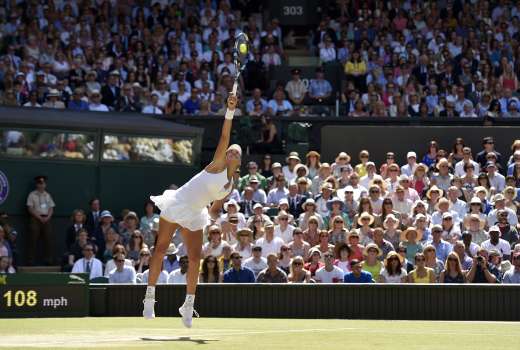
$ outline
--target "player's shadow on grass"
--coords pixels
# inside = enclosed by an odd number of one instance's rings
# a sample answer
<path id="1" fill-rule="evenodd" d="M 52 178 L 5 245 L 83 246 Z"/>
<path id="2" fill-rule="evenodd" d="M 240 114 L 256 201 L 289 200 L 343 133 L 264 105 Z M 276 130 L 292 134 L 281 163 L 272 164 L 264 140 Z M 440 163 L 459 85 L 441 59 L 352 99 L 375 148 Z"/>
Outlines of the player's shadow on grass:
<path id="1" fill-rule="evenodd" d="M 159 338 L 141 337 L 143 338 L 139 338 L 143 341 L 164 342 L 190 342 L 195 343 L 201 345 L 205 345 L 210 343 L 207 342 L 215 342 L 219 340 L 198 339 L 196 339 L 189 337 L 166 338 Z"/>

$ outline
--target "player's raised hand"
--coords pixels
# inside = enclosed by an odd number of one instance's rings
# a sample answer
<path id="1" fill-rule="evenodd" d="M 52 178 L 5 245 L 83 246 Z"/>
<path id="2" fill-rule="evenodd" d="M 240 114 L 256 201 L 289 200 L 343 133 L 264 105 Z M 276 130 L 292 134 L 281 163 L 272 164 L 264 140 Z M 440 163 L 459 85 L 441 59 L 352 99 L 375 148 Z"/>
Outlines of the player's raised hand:
<path id="1" fill-rule="evenodd" d="M 236 95 L 230 94 L 227 100 L 227 108 L 230 110 L 234 110 L 236 108 L 238 100 L 237 99 Z"/>

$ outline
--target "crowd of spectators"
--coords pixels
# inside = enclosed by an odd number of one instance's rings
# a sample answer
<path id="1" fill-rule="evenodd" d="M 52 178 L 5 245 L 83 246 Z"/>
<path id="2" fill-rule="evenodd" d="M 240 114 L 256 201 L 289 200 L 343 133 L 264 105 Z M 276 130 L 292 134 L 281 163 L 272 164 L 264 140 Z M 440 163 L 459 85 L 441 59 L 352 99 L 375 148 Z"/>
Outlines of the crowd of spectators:
<path id="1" fill-rule="evenodd" d="M 424 155 L 411 150 L 402 161 L 389 151 L 383 164 L 371 162 L 369 151 L 361 151 L 357 160 L 345 152 L 339 153 L 332 163 L 323 162 L 318 151 L 309 152 L 303 161 L 298 153 L 292 152 L 287 156 L 286 164 L 264 162 L 260 168 L 254 161 L 247 163 L 247 174 L 235 173 L 235 188 L 226 200 L 220 215 L 204 229 L 203 260 L 200 267 L 200 282 L 295 282 L 462 283 L 520 283 L 520 239 L 519 235 L 520 181 L 520 139 L 512 142 L 510 155 L 503 155 L 495 150 L 493 138 L 487 137 L 482 140 L 483 149 L 477 152 L 464 145 L 463 139 L 457 139 L 450 153 L 441 152 L 436 141 L 430 142 Z M 118 222 L 109 210 L 103 210 L 99 199 L 93 199 L 87 211 L 75 210 L 66 235 L 67 252 L 63 259 L 63 270 L 75 272 L 88 272 L 92 278 L 105 276 L 112 282 L 146 282 L 149 257 L 153 253 L 159 218 L 152 201 L 146 201 L 141 218 L 133 211 L 126 210 Z M 45 189 L 45 177 L 36 177 L 36 190 L 29 195 L 27 202 L 32 217 L 30 237 L 46 237 L 46 224 L 51 218 L 54 205 L 52 197 Z M 175 235 L 164 260 L 161 283 L 184 283 L 188 263 L 180 235 Z M 5 239 L 4 229 L 0 233 L 0 255 L 11 258 L 9 241 Z"/>
<path id="2" fill-rule="evenodd" d="M 294 47 L 293 30 L 283 34 L 279 20 L 263 18 L 261 14 L 262 1 L 190 1 L 176 2 L 135 0 L 127 2 L 53 1 L 6 2 L 0 12 L 1 51 L 0 68 L 1 101 L 4 105 L 99 111 L 126 111 L 171 115 L 202 115 L 223 114 L 226 97 L 231 88 L 235 71 L 231 51 L 237 32 L 244 31 L 249 37 L 253 46 L 240 88 L 254 97 L 242 99 L 239 113 L 254 115 L 294 115 L 327 114 L 330 110 L 318 108 L 333 104 L 337 97 L 342 107 L 338 114 L 354 117 L 374 116 L 520 118 L 519 86 L 520 62 L 519 33 L 520 5 L 511 1 L 438 2 L 434 1 L 398 2 L 376 1 L 330 1 L 323 4 L 323 15 L 318 27 L 309 32 L 309 49 L 321 60 L 314 79 L 302 79 L 300 70 L 293 67 L 291 79 L 270 86 L 267 73 L 271 67 L 287 64 L 287 48 Z M 336 91 L 324 77 L 322 67 L 339 63 L 343 68 L 341 91 Z"/>

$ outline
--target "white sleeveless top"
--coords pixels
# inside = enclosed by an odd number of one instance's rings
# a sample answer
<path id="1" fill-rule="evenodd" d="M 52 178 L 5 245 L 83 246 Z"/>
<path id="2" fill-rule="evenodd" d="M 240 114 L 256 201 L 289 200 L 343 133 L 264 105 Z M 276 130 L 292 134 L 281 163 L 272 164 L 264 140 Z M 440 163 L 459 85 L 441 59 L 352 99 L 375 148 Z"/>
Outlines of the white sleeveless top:
<path id="1" fill-rule="evenodd" d="M 202 171 L 196 175 L 185 184 L 176 190 L 176 200 L 184 201 L 194 208 L 203 208 L 213 201 L 224 199 L 232 190 L 231 184 L 226 190 L 225 186 L 229 183 L 227 176 L 227 168 L 223 171 L 216 174 L 210 173 L 205 170 Z"/>

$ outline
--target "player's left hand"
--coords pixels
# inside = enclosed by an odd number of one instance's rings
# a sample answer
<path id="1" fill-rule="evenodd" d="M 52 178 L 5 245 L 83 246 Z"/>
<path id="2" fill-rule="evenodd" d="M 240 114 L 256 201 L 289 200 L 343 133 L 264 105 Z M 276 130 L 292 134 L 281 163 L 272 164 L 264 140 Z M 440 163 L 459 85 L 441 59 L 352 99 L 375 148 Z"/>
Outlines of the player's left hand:
<path id="1" fill-rule="evenodd" d="M 230 94 L 227 100 L 227 108 L 230 110 L 234 110 L 236 108 L 238 100 L 237 99 L 236 95 Z"/>

